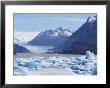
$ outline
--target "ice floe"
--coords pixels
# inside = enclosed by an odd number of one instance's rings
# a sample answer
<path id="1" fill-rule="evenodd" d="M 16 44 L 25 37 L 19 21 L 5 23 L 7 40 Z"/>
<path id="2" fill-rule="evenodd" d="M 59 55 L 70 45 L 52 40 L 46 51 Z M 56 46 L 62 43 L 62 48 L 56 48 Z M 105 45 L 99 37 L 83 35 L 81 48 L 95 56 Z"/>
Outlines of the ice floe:
<path id="1" fill-rule="evenodd" d="M 14 71 L 14 75 L 31 75 L 30 73 L 28 74 L 28 70 L 32 70 L 33 69 L 38 70 L 44 68 L 54 67 L 58 67 L 59 66 L 64 68 L 71 72 L 75 73 L 79 75 L 97 75 L 97 62 L 96 55 L 93 55 L 95 54 L 89 51 L 86 51 L 86 55 L 84 56 L 76 57 L 78 58 L 73 57 L 69 57 L 55 56 L 51 56 L 46 59 L 44 58 L 46 57 L 34 56 L 36 57 L 24 58 L 14 58 L 14 68 L 13 66 Z"/>

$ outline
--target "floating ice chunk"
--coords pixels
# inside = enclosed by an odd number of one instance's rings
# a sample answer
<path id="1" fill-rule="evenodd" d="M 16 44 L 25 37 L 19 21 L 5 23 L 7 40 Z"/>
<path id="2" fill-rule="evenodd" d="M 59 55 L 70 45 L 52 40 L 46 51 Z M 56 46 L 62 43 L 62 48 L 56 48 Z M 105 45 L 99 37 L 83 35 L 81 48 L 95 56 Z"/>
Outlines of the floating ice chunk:
<path id="1" fill-rule="evenodd" d="M 92 69 L 92 75 L 97 75 L 97 66 L 94 66 Z"/>
<path id="2" fill-rule="evenodd" d="M 26 72 L 19 67 L 18 66 L 15 70 L 14 68 L 14 73 L 12 74 L 21 76 L 23 75 L 26 75 Z"/>
<path id="3" fill-rule="evenodd" d="M 53 64 L 48 61 L 44 60 L 42 60 L 41 63 L 44 67 L 48 67 L 52 65 Z"/>
<path id="4" fill-rule="evenodd" d="M 41 63 L 41 60 L 34 60 L 34 62 L 39 63 Z"/>
<path id="5" fill-rule="evenodd" d="M 18 67 L 18 65 L 15 61 L 13 67 L 15 69 L 19 68 Z"/>
<path id="6" fill-rule="evenodd" d="M 96 56 L 94 55 L 95 54 L 89 51 L 86 51 L 86 55 L 85 59 L 96 59 Z"/>
<path id="7" fill-rule="evenodd" d="M 86 58 L 82 56 L 77 58 L 72 62 L 79 65 L 84 65 L 89 61 L 85 59 Z"/>
<path id="8" fill-rule="evenodd" d="M 44 59 L 44 57 L 38 56 L 34 57 L 30 57 L 34 59 L 40 60 Z"/>
<path id="9" fill-rule="evenodd" d="M 30 61 L 32 62 L 28 62 L 24 64 L 24 67 L 31 68 L 37 68 L 41 65 L 37 63 Z"/>
<path id="10" fill-rule="evenodd" d="M 16 58 L 16 62 L 29 62 L 27 60 L 29 59 L 20 58 Z"/>
<path id="11" fill-rule="evenodd" d="M 70 68 L 70 69 L 74 71 L 72 72 L 78 73 L 76 74 L 81 74 L 85 75 L 90 74 L 92 75 L 97 74 L 97 68 L 96 64 L 97 66 L 96 56 L 94 55 L 95 54 L 89 51 L 87 51 L 86 54 L 86 56 L 83 56 L 71 59 L 72 63 L 75 63 L 72 65 L 71 63 Z"/>
<path id="12" fill-rule="evenodd" d="M 80 67 L 74 66 L 69 67 L 73 70 L 78 70 L 79 68 Z"/>
<path id="13" fill-rule="evenodd" d="M 70 57 L 71 62 L 76 61 L 76 58 L 74 57 Z"/>
<path id="14" fill-rule="evenodd" d="M 18 66 L 24 66 L 25 62 L 18 62 Z"/>

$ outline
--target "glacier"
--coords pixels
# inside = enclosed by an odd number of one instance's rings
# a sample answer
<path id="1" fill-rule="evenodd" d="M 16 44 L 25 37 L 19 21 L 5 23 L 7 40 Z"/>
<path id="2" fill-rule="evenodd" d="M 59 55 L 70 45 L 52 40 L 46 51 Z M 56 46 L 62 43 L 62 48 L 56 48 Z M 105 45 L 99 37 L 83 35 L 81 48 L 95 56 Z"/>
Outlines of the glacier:
<path id="1" fill-rule="evenodd" d="M 97 75 L 97 56 L 93 53 L 89 51 L 86 51 L 86 55 L 78 57 L 71 57 L 55 56 L 50 56 L 47 60 L 46 58 L 41 56 L 37 56 L 26 58 L 14 58 L 13 71 L 14 69 L 13 73 L 14 71 L 13 75 L 19 76 L 26 75 L 32 75 L 31 72 L 28 71 L 31 71 L 40 70 L 44 68 L 49 68 L 54 67 L 52 68 L 58 67 L 58 66 L 63 68 L 72 73 L 78 75 Z"/>

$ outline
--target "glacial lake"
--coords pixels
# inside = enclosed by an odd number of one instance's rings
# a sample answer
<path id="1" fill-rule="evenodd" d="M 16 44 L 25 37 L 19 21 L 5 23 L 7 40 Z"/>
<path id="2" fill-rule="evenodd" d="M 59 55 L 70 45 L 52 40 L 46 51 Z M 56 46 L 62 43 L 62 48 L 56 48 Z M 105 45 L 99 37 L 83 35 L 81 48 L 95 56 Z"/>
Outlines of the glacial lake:
<path id="1" fill-rule="evenodd" d="M 50 53 L 45 53 L 48 52 L 52 52 L 49 50 L 55 48 L 51 46 L 36 46 L 28 45 L 24 45 L 22 46 L 30 50 L 32 52 L 30 53 L 16 53 L 18 54 L 13 56 L 16 58 L 26 58 L 36 56 L 41 56 L 46 58 L 54 56 L 59 56 L 66 57 L 70 58 L 68 57 L 75 57 L 84 56 L 82 55 L 68 54 L 64 54 Z"/>

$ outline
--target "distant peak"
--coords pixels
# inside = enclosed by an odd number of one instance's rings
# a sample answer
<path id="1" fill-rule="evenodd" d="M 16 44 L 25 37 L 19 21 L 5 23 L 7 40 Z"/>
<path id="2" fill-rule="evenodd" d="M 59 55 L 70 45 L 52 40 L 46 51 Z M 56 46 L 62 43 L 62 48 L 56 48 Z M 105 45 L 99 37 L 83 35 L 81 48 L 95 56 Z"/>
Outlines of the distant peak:
<path id="1" fill-rule="evenodd" d="M 97 16 L 90 17 L 90 15 L 87 20 L 87 22 L 93 22 L 97 20 Z"/>
<path id="2" fill-rule="evenodd" d="M 62 26 L 56 29 L 58 31 L 62 31 L 63 30 Z"/>
<path id="3" fill-rule="evenodd" d="M 46 30 L 46 32 L 53 32 L 53 30 L 49 29 L 51 30 Z"/>

